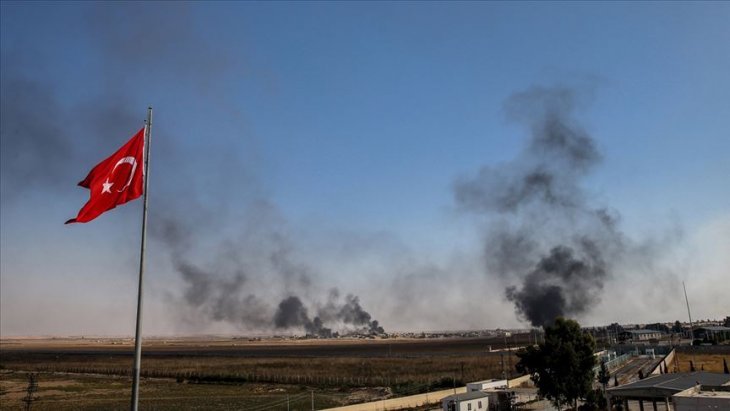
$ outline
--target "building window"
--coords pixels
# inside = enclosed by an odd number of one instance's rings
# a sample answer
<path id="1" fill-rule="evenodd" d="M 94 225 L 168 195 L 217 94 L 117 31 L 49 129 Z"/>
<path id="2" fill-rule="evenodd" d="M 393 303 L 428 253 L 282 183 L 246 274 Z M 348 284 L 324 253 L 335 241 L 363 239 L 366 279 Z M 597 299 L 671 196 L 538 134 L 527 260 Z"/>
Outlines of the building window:
<path id="1" fill-rule="evenodd" d="M 468 405 L 468 411 L 471 411 L 472 407 L 472 404 L 470 403 L 466 404 Z"/>
<path id="2" fill-rule="evenodd" d="M 478 401 L 478 409 L 482 409 L 482 402 L 480 401 Z"/>

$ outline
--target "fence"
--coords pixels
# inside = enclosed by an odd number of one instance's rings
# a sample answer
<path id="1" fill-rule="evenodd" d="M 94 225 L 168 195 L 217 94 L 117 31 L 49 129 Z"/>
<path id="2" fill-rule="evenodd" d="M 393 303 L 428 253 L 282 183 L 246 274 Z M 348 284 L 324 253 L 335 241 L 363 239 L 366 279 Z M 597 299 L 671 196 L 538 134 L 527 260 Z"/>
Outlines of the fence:
<path id="1" fill-rule="evenodd" d="M 610 348 L 618 354 L 629 354 L 637 350 L 641 353 L 644 353 L 646 349 L 653 349 L 656 355 L 667 355 L 674 348 L 668 345 L 662 345 L 640 344 L 624 344 Z"/>
<path id="2" fill-rule="evenodd" d="M 628 361 L 632 357 L 632 353 L 626 353 L 606 362 L 606 366 L 609 371 L 613 370 L 619 367 Z M 593 368 L 594 373 L 598 373 L 600 370 L 600 364 Z"/>

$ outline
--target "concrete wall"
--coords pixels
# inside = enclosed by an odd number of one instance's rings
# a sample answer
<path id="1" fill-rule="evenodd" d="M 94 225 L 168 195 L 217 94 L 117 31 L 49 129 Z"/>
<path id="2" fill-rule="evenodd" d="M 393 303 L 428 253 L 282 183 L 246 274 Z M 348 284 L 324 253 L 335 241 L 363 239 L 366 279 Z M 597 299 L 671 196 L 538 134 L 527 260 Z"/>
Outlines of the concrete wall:
<path id="1" fill-rule="evenodd" d="M 471 400 L 467 400 L 459 402 L 458 406 L 457 411 L 486 411 L 488 408 L 488 398 L 483 398 Z M 447 411 L 446 405 L 442 405 L 443 411 Z M 481 402 L 481 407 L 479 407 L 479 402 Z M 471 405 L 471 408 L 468 406 Z"/>
<path id="2" fill-rule="evenodd" d="M 524 384 L 531 385 L 532 383 L 531 378 L 530 380 L 530 375 L 525 375 L 520 377 L 513 379 L 507 381 L 507 387 L 510 388 L 518 387 L 523 385 Z"/>
<path id="3" fill-rule="evenodd" d="M 650 373 L 650 375 L 657 375 L 661 374 L 661 368 L 665 362 L 667 368 L 667 372 L 672 372 L 674 364 L 675 358 L 675 350 L 672 350 L 664 357 Z"/>
<path id="4" fill-rule="evenodd" d="M 443 398 L 456 393 L 459 394 L 466 392 L 466 387 L 459 387 L 455 389 L 444 390 L 404 397 L 388 399 L 340 407 L 330 409 L 330 410 L 349 411 L 384 411 L 410 409 L 430 404 L 440 404 Z"/>
<path id="5" fill-rule="evenodd" d="M 674 396 L 672 400 L 674 407 L 674 411 L 709 411 L 707 410 L 716 411 L 726 411 L 730 410 L 730 398 L 725 397 L 723 398 L 719 397 L 715 398 L 709 397 L 686 397 Z"/>

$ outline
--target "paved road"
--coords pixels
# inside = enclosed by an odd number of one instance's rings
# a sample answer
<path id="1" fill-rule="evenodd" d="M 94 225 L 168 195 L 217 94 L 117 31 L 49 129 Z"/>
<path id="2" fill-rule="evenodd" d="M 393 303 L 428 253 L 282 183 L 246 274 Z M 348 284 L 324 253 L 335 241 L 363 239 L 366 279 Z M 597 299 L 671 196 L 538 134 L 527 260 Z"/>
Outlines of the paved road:
<path id="1" fill-rule="evenodd" d="M 421 394 L 377 401 L 328 409 L 328 410 L 345 411 L 376 411 L 395 410 L 411 408 L 421 406 L 427 404 L 436 404 L 440 403 L 441 399 L 455 393 L 462 393 L 466 392 L 466 387 L 460 387 L 460 388 L 437 391 Z"/>

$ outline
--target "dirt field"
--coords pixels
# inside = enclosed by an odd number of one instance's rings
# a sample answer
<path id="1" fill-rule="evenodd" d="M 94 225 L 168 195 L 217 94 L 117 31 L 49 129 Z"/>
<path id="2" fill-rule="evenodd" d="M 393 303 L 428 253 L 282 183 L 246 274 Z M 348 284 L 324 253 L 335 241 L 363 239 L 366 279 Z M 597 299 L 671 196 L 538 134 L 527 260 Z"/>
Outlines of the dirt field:
<path id="1" fill-rule="evenodd" d="M 202 339 L 151 339 L 144 342 L 142 371 L 143 377 L 141 396 L 143 409 L 246 409 L 287 409 L 287 395 L 290 400 L 289 410 L 310 409 L 312 392 L 318 409 L 421 392 L 502 375 L 502 369 L 516 363 L 516 358 L 505 352 L 488 352 L 489 345 L 496 349 L 502 347 L 497 339 L 478 338 L 359 340 L 270 340 L 264 341 L 228 338 Z M 38 388 L 31 409 L 127 409 L 131 381 L 129 377 L 132 360 L 132 343 L 130 339 L 29 339 L 1 340 L 0 345 L 0 409 L 22 409 L 28 383 L 28 372 L 38 373 Z"/>
<path id="2" fill-rule="evenodd" d="M 291 410 L 310 410 L 312 394 L 310 387 L 301 386 L 260 384 L 180 384 L 164 379 L 147 379 L 141 383 L 141 409 L 168 410 L 190 409 L 195 410 L 217 409 L 274 410 L 287 410 L 287 396 L 289 396 Z M 128 378 L 103 376 L 39 373 L 38 378 L 38 391 L 33 395 L 32 410 L 129 410 L 130 387 L 132 381 Z M 3 371 L 0 387 L 5 393 L 0 398 L 0 410 L 17 410 L 24 409 L 28 377 L 27 373 Z M 342 392 L 330 389 L 314 389 L 315 408 L 333 407 L 359 398 L 356 392 Z M 360 396 L 372 397 L 386 394 L 376 389 L 361 392 Z"/>
<path id="3" fill-rule="evenodd" d="M 728 354 L 717 354 L 697 353 L 693 354 L 688 352 L 678 352 L 676 362 L 679 372 L 688 372 L 691 370 L 690 361 L 694 362 L 695 370 L 698 371 L 705 370 L 703 371 L 723 373 L 723 359 L 725 359 L 730 367 L 730 349 Z"/>

